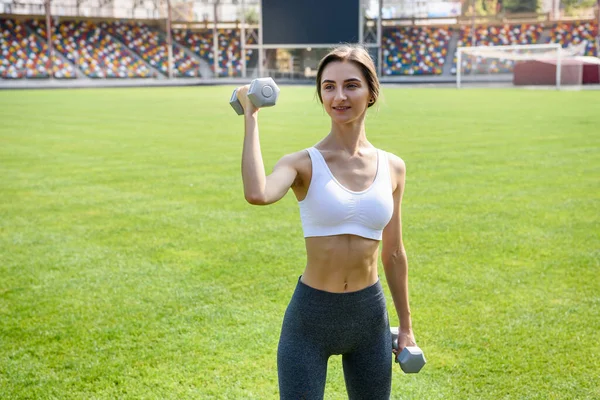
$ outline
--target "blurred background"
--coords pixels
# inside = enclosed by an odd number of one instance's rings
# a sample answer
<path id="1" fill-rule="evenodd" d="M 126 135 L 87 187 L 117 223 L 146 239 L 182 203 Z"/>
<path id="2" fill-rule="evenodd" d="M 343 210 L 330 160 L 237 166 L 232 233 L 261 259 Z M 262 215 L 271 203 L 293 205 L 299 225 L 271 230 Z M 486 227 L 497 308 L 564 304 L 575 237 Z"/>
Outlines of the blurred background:
<path id="1" fill-rule="evenodd" d="M 280 79 L 307 81 L 314 77 L 318 61 L 330 47 L 340 42 L 360 42 L 370 50 L 382 79 L 394 82 L 455 82 L 457 74 L 513 74 L 514 56 L 477 54 L 473 59 L 464 58 L 457 69 L 457 49 L 461 47 L 557 44 L 564 48 L 573 48 L 568 57 L 598 57 L 600 44 L 598 28 L 600 4 L 597 0 L 465 0 L 461 1 L 387 0 L 318 1 L 236 0 L 200 0 L 194 1 L 160 0 L 0 0 L 0 83 L 6 85 L 13 80 L 137 80 L 149 81 L 172 79 L 171 84 L 200 83 L 213 79 L 228 79 L 270 76 Z M 588 59 L 595 66 L 593 74 L 598 75 L 598 65 Z M 527 55 L 537 51 L 525 48 Z M 578 74 L 583 75 L 583 65 Z"/>

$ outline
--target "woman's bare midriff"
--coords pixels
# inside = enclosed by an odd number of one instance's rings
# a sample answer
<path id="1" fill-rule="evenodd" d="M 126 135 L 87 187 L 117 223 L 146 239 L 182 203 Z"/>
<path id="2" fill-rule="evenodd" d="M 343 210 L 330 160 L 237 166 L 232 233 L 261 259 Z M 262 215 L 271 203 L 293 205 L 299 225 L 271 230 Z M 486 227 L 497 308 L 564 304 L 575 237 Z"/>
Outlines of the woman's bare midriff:
<path id="1" fill-rule="evenodd" d="M 301 279 L 303 283 L 316 289 L 336 293 L 352 292 L 360 290 L 375 284 L 378 279 L 378 273 L 377 266 L 379 241 L 346 234 L 323 237 L 307 237 L 305 240 L 307 252 L 307 265 Z"/>

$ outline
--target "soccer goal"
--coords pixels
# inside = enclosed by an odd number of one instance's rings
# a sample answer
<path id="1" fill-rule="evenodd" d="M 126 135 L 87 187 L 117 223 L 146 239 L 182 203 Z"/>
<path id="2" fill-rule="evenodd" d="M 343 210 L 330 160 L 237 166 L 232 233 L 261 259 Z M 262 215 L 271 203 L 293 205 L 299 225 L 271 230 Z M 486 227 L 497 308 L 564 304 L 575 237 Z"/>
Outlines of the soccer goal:
<path id="1" fill-rule="evenodd" d="M 577 88 L 582 85 L 583 69 L 585 62 L 581 60 L 585 47 L 585 43 L 567 48 L 562 48 L 560 44 L 544 44 L 522 45 L 458 47 L 457 52 L 455 72 L 457 88 L 468 86 L 490 86 L 494 85 L 505 86 L 509 85 L 520 86 L 543 86 L 560 88 Z"/>

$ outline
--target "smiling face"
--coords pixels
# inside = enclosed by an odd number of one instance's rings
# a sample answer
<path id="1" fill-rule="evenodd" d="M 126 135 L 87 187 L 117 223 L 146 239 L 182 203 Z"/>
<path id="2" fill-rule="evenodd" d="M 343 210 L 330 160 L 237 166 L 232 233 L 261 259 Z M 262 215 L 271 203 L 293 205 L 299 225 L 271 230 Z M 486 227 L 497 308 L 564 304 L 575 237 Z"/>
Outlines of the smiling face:
<path id="1" fill-rule="evenodd" d="M 325 110 L 330 116 L 335 123 L 348 123 L 364 117 L 367 108 L 374 100 L 367 82 L 361 70 L 354 62 L 335 61 L 329 63 L 324 69 L 321 77 L 320 96 Z"/>

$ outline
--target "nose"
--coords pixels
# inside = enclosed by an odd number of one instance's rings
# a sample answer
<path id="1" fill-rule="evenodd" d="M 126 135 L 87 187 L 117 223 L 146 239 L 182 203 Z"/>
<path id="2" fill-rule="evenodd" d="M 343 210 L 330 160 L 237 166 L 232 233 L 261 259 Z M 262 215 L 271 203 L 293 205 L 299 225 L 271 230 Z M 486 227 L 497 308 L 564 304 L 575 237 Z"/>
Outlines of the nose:
<path id="1" fill-rule="evenodd" d="M 343 101 L 347 98 L 343 90 L 343 88 L 338 88 L 336 91 L 334 100 L 337 102 Z"/>

